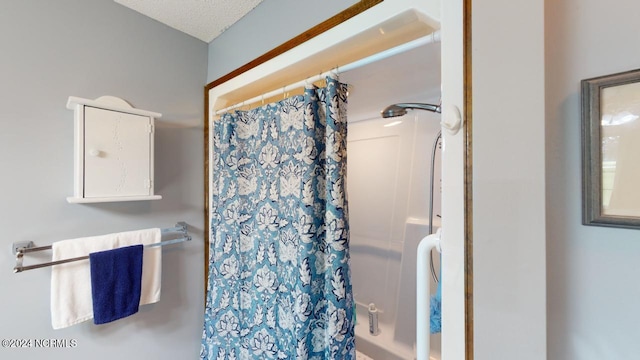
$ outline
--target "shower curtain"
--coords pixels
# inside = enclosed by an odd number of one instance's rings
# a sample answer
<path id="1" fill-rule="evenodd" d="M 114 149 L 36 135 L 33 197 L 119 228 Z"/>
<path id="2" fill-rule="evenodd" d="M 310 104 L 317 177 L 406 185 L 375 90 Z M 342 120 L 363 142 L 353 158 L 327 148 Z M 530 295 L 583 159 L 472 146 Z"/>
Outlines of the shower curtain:
<path id="1" fill-rule="evenodd" d="M 252 110 L 224 114 L 214 126 L 212 163 L 213 167 L 211 223 L 212 239 L 210 245 L 209 275 L 201 353 L 201 359 L 354 359 L 354 310 L 349 263 L 349 235 L 346 190 L 346 85 L 328 77 L 324 88 L 306 88 L 304 95 L 295 96 Z"/>

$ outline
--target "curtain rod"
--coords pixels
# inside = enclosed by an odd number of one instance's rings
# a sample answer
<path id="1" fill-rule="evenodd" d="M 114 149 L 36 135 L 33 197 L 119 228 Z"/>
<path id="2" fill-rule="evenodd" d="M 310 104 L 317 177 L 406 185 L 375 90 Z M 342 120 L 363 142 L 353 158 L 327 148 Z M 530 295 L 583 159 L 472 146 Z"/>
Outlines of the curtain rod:
<path id="1" fill-rule="evenodd" d="M 322 79 L 332 74 L 350 71 L 361 67 L 387 58 L 416 48 L 420 46 L 432 43 L 440 42 L 441 38 L 440 30 L 438 30 L 428 35 L 375 54 L 353 62 L 343 66 L 339 66 L 334 69 L 306 79 L 263 94 L 214 112 L 216 116 L 247 104 L 254 103 L 265 98 L 268 98 L 282 94 L 289 90 L 298 88 Z"/>

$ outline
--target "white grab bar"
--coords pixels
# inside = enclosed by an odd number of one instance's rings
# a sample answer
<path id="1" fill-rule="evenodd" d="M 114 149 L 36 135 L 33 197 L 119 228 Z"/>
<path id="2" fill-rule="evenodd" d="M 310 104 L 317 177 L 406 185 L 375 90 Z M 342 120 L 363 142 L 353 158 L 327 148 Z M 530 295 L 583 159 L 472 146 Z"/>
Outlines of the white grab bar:
<path id="1" fill-rule="evenodd" d="M 416 302 L 416 314 L 417 318 L 416 339 L 416 360 L 428 360 L 430 351 L 430 284 L 429 269 L 430 253 L 433 248 L 440 252 L 440 228 L 436 233 L 424 237 L 420 242 L 417 249 L 417 272 L 416 277 L 417 281 L 416 288 L 417 293 Z"/>

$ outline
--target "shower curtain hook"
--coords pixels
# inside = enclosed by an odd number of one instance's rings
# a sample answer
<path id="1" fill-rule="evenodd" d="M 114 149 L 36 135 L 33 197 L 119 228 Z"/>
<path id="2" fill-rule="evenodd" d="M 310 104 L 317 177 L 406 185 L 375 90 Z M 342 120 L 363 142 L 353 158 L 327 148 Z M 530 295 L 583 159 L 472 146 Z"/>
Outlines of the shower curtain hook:
<path id="1" fill-rule="evenodd" d="M 336 66 L 331 75 L 333 76 L 331 77 L 335 80 L 339 79 L 339 65 L 336 65 Z"/>

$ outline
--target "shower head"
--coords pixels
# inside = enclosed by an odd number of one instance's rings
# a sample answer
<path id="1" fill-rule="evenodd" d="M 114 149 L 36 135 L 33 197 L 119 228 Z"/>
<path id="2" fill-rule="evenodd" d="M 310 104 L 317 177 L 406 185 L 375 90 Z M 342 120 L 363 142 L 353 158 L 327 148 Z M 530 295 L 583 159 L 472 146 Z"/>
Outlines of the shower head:
<path id="1" fill-rule="evenodd" d="M 441 109 L 439 105 L 428 104 L 424 103 L 397 103 L 399 104 L 394 104 L 387 107 L 383 110 L 381 112 L 383 118 L 388 118 L 393 117 L 402 116 L 406 114 L 408 109 L 417 109 L 431 111 L 436 113 L 440 113 Z"/>

